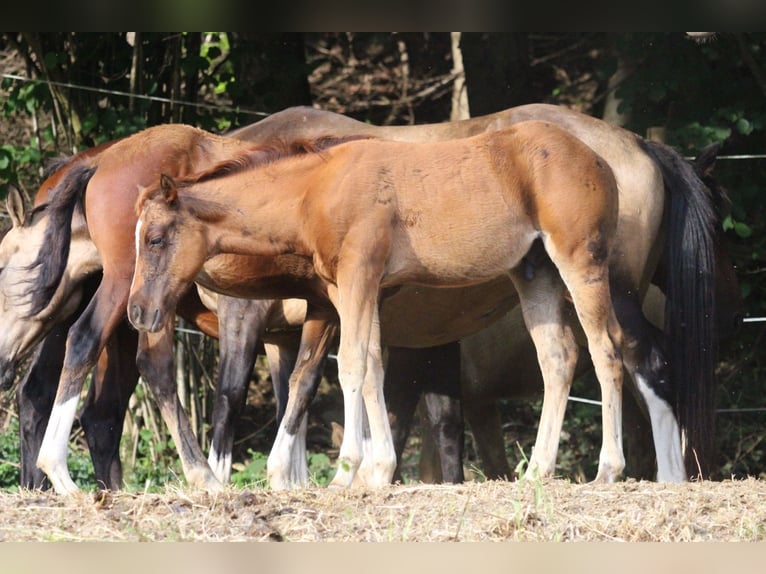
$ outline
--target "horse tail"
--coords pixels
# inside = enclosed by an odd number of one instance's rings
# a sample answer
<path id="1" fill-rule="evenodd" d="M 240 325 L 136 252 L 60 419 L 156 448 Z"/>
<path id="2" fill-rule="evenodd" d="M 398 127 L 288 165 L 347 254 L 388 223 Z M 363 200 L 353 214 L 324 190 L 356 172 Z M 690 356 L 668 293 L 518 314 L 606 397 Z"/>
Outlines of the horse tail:
<path id="1" fill-rule="evenodd" d="M 46 209 L 48 220 L 41 249 L 36 258 L 29 267 L 37 270 L 31 291 L 31 295 L 29 316 L 36 315 L 48 306 L 60 282 L 67 264 L 70 248 L 72 219 L 76 207 L 82 208 L 82 201 L 86 187 L 96 170 L 95 166 L 77 161 L 72 167 L 68 167 L 69 171 L 48 194 L 49 199 Z"/>
<path id="2" fill-rule="evenodd" d="M 721 231 L 720 219 L 712 191 L 705 185 L 690 163 L 668 145 L 639 139 L 641 147 L 659 166 L 663 175 L 669 206 L 665 211 L 666 235 L 664 253 L 666 306 L 665 311 L 665 324 L 666 348 L 672 386 L 675 390 L 675 408 L 682 434 L 687 470 L 693 475 L 708 476 L 712 463 L 714 444 L 717 340 L 715 336 L 715 235 Z"/>

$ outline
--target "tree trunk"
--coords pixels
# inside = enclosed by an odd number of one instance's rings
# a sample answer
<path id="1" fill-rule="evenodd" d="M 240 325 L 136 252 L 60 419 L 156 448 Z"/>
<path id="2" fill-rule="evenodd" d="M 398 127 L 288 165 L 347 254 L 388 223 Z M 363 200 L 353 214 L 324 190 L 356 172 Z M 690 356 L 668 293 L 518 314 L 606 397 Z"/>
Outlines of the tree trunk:
<path id="1" fill-rule="evenodd" d="M 619 107 L 623 99 L 617 96 L 617 90 L 622 82 L 634 72 L 635 68 L 634 62 L 626 58 L 624 54 L 616 53 L 617 69 L 608 80 L 607 91 L 602 119 L 608 123 L 621 127 L 626 125 L 630 120 L 630 115 Z M 612 41 L 612 50 L 616 51 L 616 47 Z"/>
<path id="2" fill-rule="evenodd" d="M 460 48 L 461 32 L 451 32 L 451 49 L 453 64 L 452 72 L 456 75 L 453 86 L 450 119 L 452 121 L 462 120 L 470 118 L 470 113 L 463 61 L 462 52 Z"/>

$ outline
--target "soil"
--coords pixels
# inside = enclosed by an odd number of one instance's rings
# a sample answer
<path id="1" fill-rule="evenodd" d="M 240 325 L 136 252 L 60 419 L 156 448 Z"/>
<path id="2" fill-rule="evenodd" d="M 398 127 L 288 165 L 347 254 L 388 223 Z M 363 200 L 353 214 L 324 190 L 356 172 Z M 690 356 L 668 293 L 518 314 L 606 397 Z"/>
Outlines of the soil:
<path id="1" fill-rule="evenodd" d="M 49 492 L 0 493 L 0 541 L 563 541 L 640 541 L 663 542 L 696 541 L 763 541 L 766 537 L 766 482 L 754 480 L 688 483 L 679 485 L 629 480 L 614 484 L 578 484 L 559 479 L 542 480 L 468 482 L 461 485 L 396 485 L 378 489 L 333 490 L 315 487 L 291 491 L 243 490 L 229 488 L 219 495 L 170 487 L 163 494 L 83 493 L 66 498 Z"/>

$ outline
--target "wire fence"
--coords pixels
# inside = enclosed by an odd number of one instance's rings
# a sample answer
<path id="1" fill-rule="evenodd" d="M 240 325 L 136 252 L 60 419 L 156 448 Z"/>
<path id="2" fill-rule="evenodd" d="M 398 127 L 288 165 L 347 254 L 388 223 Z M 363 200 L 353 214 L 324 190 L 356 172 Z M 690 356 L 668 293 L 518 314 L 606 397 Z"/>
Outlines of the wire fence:
<path id="1" fill-rule="evenodd" d="M 194 107 L 255 116 L 262 118 L 269 116 L 270 112 L 265 112 L 215 104 L 193 102 L 143 94 L 137 94 L 121 91 L 43 79 L 31 78 L 14 74 L 2 73 L 0 77 L 16 81 L 40 83 L 61 87 L 109 95 L 177 105 Z M 718 156 L 717 160 L 733 161 L 740 160 L 757 160 L 766 159 L 766 154 L 732 154 Z M 766 412 L 766 407 L 755 407 L 753 408 L 736 408 L 718 409 L 717 413 L 721 414 Z M 601 406 L 601 401 L 579 397 L 569 396 L 569 401 L 597 406 Z M 206 336 L 200 331 L 184 327 L 177 327 L 176 332 L 189 335 Z M 742 322 L 746 324 L 766 322 L 766 317 L 745 317 Z M 329 354 L 328 358 L 337 360 L 337 355 Z M 0 213 L 0 217 L 5 218 L 10 217 L 5 213 Z M 686 156 L 686 160 L 694 160 L 695 156 Z"/>

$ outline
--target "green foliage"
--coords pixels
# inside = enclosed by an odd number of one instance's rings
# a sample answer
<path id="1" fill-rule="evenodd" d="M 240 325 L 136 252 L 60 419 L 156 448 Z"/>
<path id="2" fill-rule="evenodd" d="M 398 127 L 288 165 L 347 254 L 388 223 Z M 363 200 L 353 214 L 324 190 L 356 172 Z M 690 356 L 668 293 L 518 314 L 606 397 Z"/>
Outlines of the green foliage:
<path id="1" fill-rule="evenodd" d="M 247 449 L 249 460 L 243 463 L 234 463 L 231 478 L 232 485 L 241 488 L 264 488 L 268 487 L 267 470 L 268 454 Z M 334 475 L 334 469 L 328 456 L 323 453 L 308 453 L 308 462 L 309 479 L 311 483 L 320 486 L 327 486 Z"/>
<path id="2" fill-rule="evenodd" d="M 247 454 L 251 459 L 243 463 L 234 463 L 232 469 L 231 481 L 232 485 L 242 488 L 266 488 L 268 483 L 267 476 L 267 454 L 248 449 Z"/>
<path id="3" fill-rule="evenodd" d="M 4 432 L 0 433 L 0 489 L 16 490 L 19 486 L 21 477 L 20 465 L 21 461 L 18 418 L 12 418 Z M 95 490 L 95 477 L 92 462 L 86 449 L 78 442 L 71 443 L 68 459 L 68 469 L 73 480 L 82 490 Z"/>
<path id="4" fill-rule="evenodd" d="M 183 474 L 179 458 L 172 439 L 158 441 L 150 429 L 145 427 L 139 430 L 136 451 L 135 464 L 125 466 L 123 478 L 126 490 L 155 492 L 164 490 L 167 485 L 182 480 Z"/>
<path id="5" fill-rule="evenodd" d="M 18 420 L 14 418 L 3 433 L 0 434 L 0 488 L 5 489 L 17 487 L 20 483 L 20 450 L 18 424 Z"/>

